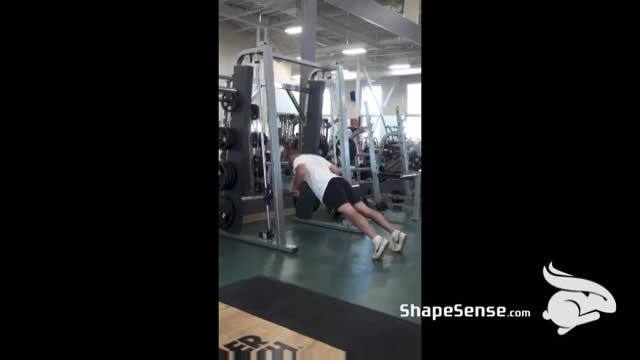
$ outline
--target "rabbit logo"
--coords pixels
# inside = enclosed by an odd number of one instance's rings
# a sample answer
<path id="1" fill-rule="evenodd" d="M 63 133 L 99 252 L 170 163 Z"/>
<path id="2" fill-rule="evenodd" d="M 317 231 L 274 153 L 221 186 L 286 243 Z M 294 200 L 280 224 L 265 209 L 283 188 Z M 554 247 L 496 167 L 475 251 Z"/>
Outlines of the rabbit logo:
<path id="1" fill-rule="evenodd" d="M 552 322 L 559 326 L 557 331 L 559 335 L 564 335 L 575 327 L 587 323 L 600 319 L 600 312 L 609 313 L 614 313 L 616 310 L 616 304 L 615 300 L 610 292 L 602 286 L 596 283 L 585 279 L 577 278 L 569 274 L 560 271 L 554 268 L 550 262 L 548 269 L 543 266 L 543 276 L 548 283 L 560 290 L 551 297 L 548 304 L 548 309 L 541 314 L 545 320 L 552 320 Z"/>

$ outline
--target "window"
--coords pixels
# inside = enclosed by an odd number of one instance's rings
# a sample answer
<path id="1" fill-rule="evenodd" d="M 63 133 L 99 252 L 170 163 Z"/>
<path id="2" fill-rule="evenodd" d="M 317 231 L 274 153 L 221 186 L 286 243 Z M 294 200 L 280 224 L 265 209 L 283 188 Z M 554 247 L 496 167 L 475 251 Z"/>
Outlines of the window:
<path id="1" fill-rule="evenodd" d="M 407 138 L 414 140 L 420 140 L 421 136 L 421 83 L 411 83 L 407 85 L 407 116 L 405 124 L 405 134 Z"/>
<path id="2" fill-rule="evenodd" d="M 411 83 L 407 85 L 407 115 L 421 115 L 421 83 Z"/>
<path id="3" fill-rule="evenodd" d="M 325 89 L 323 95 L 323 107 L 322 114 L 324 117 L 328 117 L 330 118 L 332 117 L 331 108 L 331 94 L 329 90 L 330 89 Z"/>
<path id="4" fill-rule="evenodd" d="M 374 85 L 373 88 L 373 93 L 371 92 L 371 88 L 367 86 L 362 88 L 361 97 L 362 95 L 361 115 L 366 116 L 365 107 L 365 102 L 367 102 L 369 114 L 373 116 L 376 115 L 380 115 L 379 108 L 375 105 L 378 104 L 381 106 L 383 101 L 382 96 L 382 89 L 380 85 Z M 373 98 L 375 94 L 375 99 Z"/>

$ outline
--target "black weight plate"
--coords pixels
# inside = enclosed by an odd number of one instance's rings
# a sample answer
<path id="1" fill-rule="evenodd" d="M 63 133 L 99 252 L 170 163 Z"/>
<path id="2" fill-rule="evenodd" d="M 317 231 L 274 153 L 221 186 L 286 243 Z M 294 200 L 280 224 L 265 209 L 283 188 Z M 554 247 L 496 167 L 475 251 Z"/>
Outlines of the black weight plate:
<path id="1" fill-rule="evenodd" d="M 254 154 L 253 161 L 254 177 L 263 177 L 264 173 L 262 158 L 261 156 L 255 155 Z"/>
<path id="2" fill-rule="evenodd" d="M 251 147 L 255 148 L 259 148 L 260 146 L 260 133 L 258 132 L 252 132 L 250 135 L 250 143 Z M 264 135 L 264 140 L 265 146 L 269 144 L 268 143 L 269 140 L 267 135 Z"/>
<path id="3" fill-rule="evenodd" d="M 231 148 L 235 144 L 236 140 L 235 134 L 235 130 L 228 128 L 220 127 L 219 130 L 219 148 L 222 150 L 227 150 Z"/>
<path id="4" fill-rule="evenodd" d="M 252 104 L 251 107 L 251 118 L 252 120 L 256 120 L 259 119 L 259 106 L 255 104 Z"/>
<path id="5" fill-rule="evenodd" d="M 232 200 L 228 195 L 223 195 L 220 200 L 219 209 L 219 225 L 222 229 L 226 229 L 230 228 L 233 224 L 235 217 L 235 208 Z"/>
<path id="6" fill-rule="evenodd" d="M 235 185 L 236 181 L 236 173 L 235 168 L 230 161 L 226 161 L 219 165 L 219 182 L 220 190 L 226 190 L 231 189 Z"/>

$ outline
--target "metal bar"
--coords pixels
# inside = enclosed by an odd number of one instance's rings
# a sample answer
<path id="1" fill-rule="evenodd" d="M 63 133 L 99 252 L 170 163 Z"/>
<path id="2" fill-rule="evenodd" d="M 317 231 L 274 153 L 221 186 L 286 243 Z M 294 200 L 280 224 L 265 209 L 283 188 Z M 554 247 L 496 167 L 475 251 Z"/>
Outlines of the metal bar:
<path id="1" fill-rule="evenodd" d="M 396 81 L 391 88 L 388 93 L 383 103 L 382 107 L 385 108 L 395 88 L 397 81 Z"/>
<path id="2" fill-rule="evenodd" d="M 264 73 L 266 89 L 267 109 L 268 113 L 267 116 L 271 139 L 270 143 L 271 149 L 271 161 L 275 170 L 272 173 L 272 178 L 273 202 L 276 214 L 275 226 L 278 246 L 283 247 L 287 247 L 287 240 L 284 236 L 285 228 L 284 219 L 282 175 L 280 161 L 280 144 L 278 140 L 278 118 L 276 110 L 276 105 L 274 81 L 273 55 L 271 46 L 267 45 L 262 47 L 263 53 Z"/>
<path id="3" fill-rule="evenodd" d="M 341 150 L 342 158 L 341 164 L 342 170 L 342 177 L 345 178 L 350 185 L 352 181 L 350 166 L 349 141 L 350 140 L 348 132 L 346 112 L 346 103 L 344 91 L 345 91 L 344 82 L 343 68 L 342 64 L 338 64 L 337 77 L 338 81 L 337 88 L 337 92 L 339 104 L 339 116 L 341 127 L 341 142 L 342 152 Z"/>
<path id="4" fill-rule="evenodd" d="M 269 184 L 267 179 L 269 178 L 267 174 L 265 149 L 264 134 L 266 130 L 267 126 L 266 119 L 265 117 L 261 117 L 262 124 L 262 130 L 260 133 L 261 151 L 262 161 L 261 161 L 263 169 L 263 181 L 265 192 Z M 270 215 L 270 209 L 269 204 L 267 201 L 265 204 L 267 216 L 267 227 L 268 231 L 271 231 Z"/>
<path id="5" fill-rule="evenodd" d="M 262 239 L 257 236 L 252 236 L 241 234 L 233 234 L 226 232 L 220 229 L 219 232 L 220 236 L 242 241 L 255 245 L 265 247 L 282 251 L 289 253 L 295 253 L 298 248 L 296 245 L 288 245 L 282 246 L 277 243 L 267 240 Z"/>
<path id="6" fill-rule="evenodd" d="M 362 108 L 361 99 L 361 86 L 360 79 L 361 71 L 360 56 L 357 57 L 356 79 L 356 114 L 359 119 L 360 119 L 361 115 L 361 106 Z"/>
<path id="7" fill-rule="evenodd" d="M 291 91 L 292 90 L 286 89 L 286 91 L 290 98 L 300 117 L 303 118 L 304 116 L 304 115 L 301 109 L 300 105 L 293 95 Z"/>
<path id="8" fill-rule="evenodd" d="M 300 42 L 300 49 L 301 59 L 312 62 L 315 62 L 316 50 L 316 35 L 317 13 L 317 0 L 305 0 L 299 2 L 300 7 L 298 7 L 297 16 L 303 26 L 302 38 Z M 300 77 L 299 82 L 301 87 L 305 87 L 307 83 L 310 74 L 313 68 L 306 66 L 300 66 Z M 307 105 L 308 99 L 304 96 L 300 96 L 300 106 L 303 111 L 307 111 Z M 304 140 L 301 135 L 299 142 Z M 302 129 L 299 134 L 303 134 Z"/>
<path id="9" fill-rule="evenodd" d="M 398 106 L 396 106 L 396 118 L 398 126 L 398 131 L 400 135 L 400 139 L 401 147 L 400 147 L 403 166 L 403 173 L 407 174 L 409 170 L 408 161 L 408 157 L 406 145 L 406 136 L 404 130 L 404 121 L 401 117 Z M 410 194 L 410 187 L 408 182 L 404 183 L 405 194 Z"/>
<path id="10" fill-rule="evenodd" d="M 269 18 L 265 18 L 265 25 L 263 30 L 264 34 L 264 42 L 269 43 Z"/>
<path id="11" fill-rule="evenodd" d="M 261 27 L 260 25 L 262 21 L 262 13 L 260 12 L 258 16 L 258 24 L 256 28 L 256 47 L 259 47 L 260 45 L 260 39 Z"/>
<path id="12" fill-rule="evenodd" d="M 397 35 L 408 39 L 421 46 L 421 26 L 391 11 L 371 0 L 352 0 L 348 1 L 340 0 L 325 0 L 325 2 L 359 17 L 366 21 Z"/>
<path id="13" fill-rule="evenodd" d="M 297 85 L 284 83 L 280 83 L 275 85 L 275 88 L 278 89 L 289 90 L 298 92 L 303 93 L 309 93 L 309 89 L 308 87 L 304 87 L 302 88 Z M 258 84 L 257 80 L 254 84 Z"/>
<path id="14" fill-rule="evenodd" d="M 387 128 L 386 123 L 384 119 L 384 114 L 383 116 L 384 109 L 382 108 L 381 107 L 379 102 L 374 93 L 373 88 L 372 82 L 367 71 L 365 66 L 365 68 L 363 68 L 363 72 L 365 75 L 368 82 L 371 93 L 373 99 L 375 104 L 379 111 L 379 117 L 381 120 L 386 131 Z"/>
<path id="15" fill-rule="evenodd" d="M 264 195 L 254 195 L 252 196 L 245 196 L 241 197 L 241 200 L 244 201 L 251 201 L 260 200 L 264 200 Z"/>
<path id="16" fill-rule="evenodd" d="M 376 200 L 376 204 L 382 201 L 382 196 L 380 192 L 380 183 L 378 179 L 378 164 L 376 164 L 376 157 L 374 149 L 373 140 L 373 124 L 371 124 L 371 117 L 369 114 L 369 105 L 365 100 L 364 105 L 364 112 L 367 119 L 367 127 L 368 131 L 367 142 L 369 145 L 369 164 L 371 172 L 371 178 L 373 190 L 373 195 Z"/>
<path id="17" fill-rule="evenodd" d="M 297 217 L 293 217 L 292 220 L 299 223 L 316 226 L 323 227 L 331 229 L 343 231 L 357 233 L 361 233 L 361 231 L 354 226 L 350 225 L 336 224 L 317 220 L 307 219 L 302 219 Z"/>
<path id="18" fill-rule="evenodd" d="M 411 179 L 416 177 L 420 175 L 420 174 L 416 172 L 417 173 L 410 173 L 404 174 L 400 176 L 400 179 Z"/>
<path id="19" fill-rule="evenodd" d="M 307 87 L 300 87 L 296 85 L 292 84 L 288 84 L 282 83 L 278 88 L 284 89 L 285 90 L 289 90 L 304 93 L 309 93 L 309 88 Z"/>
<path id="20" fill-rule="evenodd" d="M 218 76 L 220 80 L 221 79 L 231 81 L 232 81 L 232 77 L 231 76 L 219 74 Z"/>
<path id="21" fill-rule="evenodd" d="M 237 92 L 237 90 L 233 88 L 231 88 L 219 86 L 219 91 L 226 92 L 235 92 L 233 93 Z"/>
<path id="22" fill-rule="evenodd" d="M 416 178 L 415 176 L 414 189 L 414 200 L 413 215 L 411 219 L 412 220 L 417 222 L 420 218 L 420 204 L 421 198 L 420 200 L 421 192 L 421 170 Z"/>
<path id="23" fill-rule="evenodd" d="M 370 159 L 370 168 L 371 172 L 372 186 L 376 203 L 382 202 L 382 198 L 379 183 L 377 166 L 375 154 L 373 139 L 373 126 L 369 113 L 368 104 L 365 100 L 364 104 L 365 108 L 365 115 L 367 119 L 368 129 L 368 134 L 367 139 L 369 151 Z"/>
<path id="24" fill-rule="evenodd" d="M 299 65 L 303 65 L 311 67 L 320 69 L 326 71 L 332 71 L 337 69 L 335 67 L 325 66 L 317 63 L 296 58 L 281 54 L 276 53 L 272 53 L 272 57 L 275 59 L 281 60 Z M 262 54 L 263 50 L 260 48 L 253 48 L 251 49 L 243 50 L 238 56 L 237 64 L 241 64 L 244 56 L 255 54 Z"/>

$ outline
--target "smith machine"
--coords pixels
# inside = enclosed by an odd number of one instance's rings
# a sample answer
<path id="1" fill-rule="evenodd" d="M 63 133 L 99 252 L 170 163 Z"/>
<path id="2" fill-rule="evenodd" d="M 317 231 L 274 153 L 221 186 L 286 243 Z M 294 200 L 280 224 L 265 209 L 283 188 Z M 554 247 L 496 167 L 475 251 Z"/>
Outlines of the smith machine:
<path id="1" fill-rule="evenodd" d="M 318 153 L 322 124 L 322 104 L 325 81 L 334 80 L 338 105 L 338 115 L 341 119 L 341 144 L 349 144 L 346 116 L 343 69 L 342 65 L 327 66 L 274 53 L 271 46 L 264 43 L 259 47 L 242 51 L 239 56 L 232 76 L 219 75 L 219 80 L 225 81 L 225 86 L 219 86 L 219 102 L 224 112 L 224 119 L 219 127 L 219 146 L 221 150 L 219 168 L 219 234 L 224 237 L 291 253 L 297 252 L 297 246 L 285 234 L 284 196 L 290 196 L 289 190 L 283 190 L 280 147 L 278 128 L 279 119 L 276 108 L 276 85 L 274 79 L 274 59 L 310 67 L 314 69 L 309 76 L 308 87 L 301 88 L 295 85 L 283 84 L 278 87 L 286 90 L 300 115 L 300 133 L 299 150 L 303 153 Z M 264 201 L 267 217 L 267 230 L 252 234 L 242 233 L 243 204 L 249 201 Z M 296 203 L 296 220 L 317 226 L 309 219 L 318 206 L 318 200 L 308 187 L 302 187 Z M 253 154 L 259 148 L 264 179 L 264 191 L 256 195 L 252 183 Z M 341 153 L 341 161 L 344 177 L 351 183 L 349 147 L 345 146 Z M 260 121 L 259 147 L 251 147 L 251 121 Z M 290 91 L 297 91 L 308 95 L 306 114 L 292 95 Z M 257 94 L 251 92 L 256 74 Z M 253 95 L 257 98 L 258 107 L 252 103 Z M 272 138 L 268 143 L 270 152 L 266 148 L 266 137 Z M 275 214 L 273 222 L 270 216 L 272 207 Z M 318 75 L 324 80 L 315 80 Z M 354 231 L 352 225 L 347 231 Z"/>

